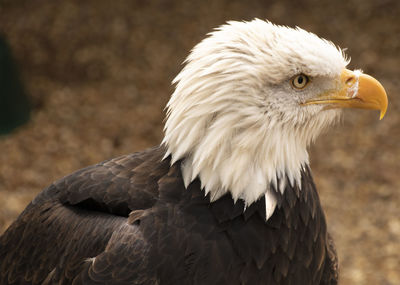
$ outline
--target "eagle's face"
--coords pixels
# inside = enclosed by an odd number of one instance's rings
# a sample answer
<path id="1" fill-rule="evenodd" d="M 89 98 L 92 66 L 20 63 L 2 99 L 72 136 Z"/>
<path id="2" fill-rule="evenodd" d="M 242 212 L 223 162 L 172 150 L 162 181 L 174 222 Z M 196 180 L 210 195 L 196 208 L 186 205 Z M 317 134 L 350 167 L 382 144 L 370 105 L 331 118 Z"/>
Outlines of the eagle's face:
<path id="1" fill-rule="evenodd" d="M 211 200 L 215 200 L 229 191 L 235 200 L 242 199 L 249 205 L 264 195 L 266 199 L 267 218 L 272 214 L 276 204 L 275 191 L 285 191 L 287 185 L 300 187 L 301 170 L 308 162 L 307 146 L 325 128 L 337 120 L 341 108 L 353 107 L 357 108 L 380 109 L 383 116 L 388 105 L 384 88 L 373 78 L 356 71 L 346 69 L 348 62 L 342 51 L 331 43 L 303 30 L 278 26 L 257 19 L 250 22 L 231 22 L 221 27 L 196 46 L 186 61 L 186 66 L 175 79 L 176 89 L 169 102 L 164 141 L 172 158 L 172 163 L 183 158 L 182 171 L 186 185 L 198 176 L 206 193 L 210 193 Z"/>

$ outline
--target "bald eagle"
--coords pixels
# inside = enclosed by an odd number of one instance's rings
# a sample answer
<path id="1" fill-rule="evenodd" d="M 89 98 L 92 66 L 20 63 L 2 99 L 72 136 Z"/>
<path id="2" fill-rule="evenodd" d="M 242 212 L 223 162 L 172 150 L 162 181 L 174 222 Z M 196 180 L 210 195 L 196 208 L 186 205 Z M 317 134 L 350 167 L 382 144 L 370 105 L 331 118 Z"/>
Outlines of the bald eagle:
<path id="1" fill-rule="evenodd" d="M 323 130 L 337 121 L 343 108 L 379 109 L 382 119 L 387 109 L 387 97 L 381 83 L 358 70 L 352 71 L 345 68 L 349 62 L 342 50 L 330 42 L 299 28 L 292 29 L 256 19 L 248 22 L 229 22 L 217 29 L 195 47 L 187 59 L 184 68 L 173 81 L 176 87 L 168 104 L 164 138 L 160 146 L 109 160 L 77 171 L 53 183 L 39 194 L 0 238 L 0 284 L 270 284 L 337 284 L 338 276 L 337 258 L 309 166 L 307 147 Z"/>

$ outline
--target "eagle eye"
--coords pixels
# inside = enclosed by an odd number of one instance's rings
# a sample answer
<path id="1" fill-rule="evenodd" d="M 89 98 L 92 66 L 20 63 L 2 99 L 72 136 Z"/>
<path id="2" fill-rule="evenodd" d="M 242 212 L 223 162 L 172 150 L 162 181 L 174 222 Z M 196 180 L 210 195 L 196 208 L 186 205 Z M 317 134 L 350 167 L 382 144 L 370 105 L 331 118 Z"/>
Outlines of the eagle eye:
<path id="1" fill-rule="evenodd" d="M 294 77 L 291 82 L 292 86 L 296 89 L 301 89 L 305 88 L 308 83 L 309 83 L 309 77 L 303 74 L 299 74 Z"/>

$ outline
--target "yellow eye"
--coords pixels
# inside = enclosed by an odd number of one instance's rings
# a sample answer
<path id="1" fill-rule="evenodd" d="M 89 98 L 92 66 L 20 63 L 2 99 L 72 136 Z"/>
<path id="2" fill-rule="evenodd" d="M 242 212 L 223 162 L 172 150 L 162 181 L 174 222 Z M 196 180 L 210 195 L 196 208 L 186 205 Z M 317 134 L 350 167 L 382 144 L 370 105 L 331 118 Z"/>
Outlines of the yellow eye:
<path id="1" fill-rule="evenodd" d="M 292 86 L 297 89 L 302 89 L 309 83 L 309 79 L 306 75 L 302 74 L 300 74 L 296 76 L 292 79 Z"/>

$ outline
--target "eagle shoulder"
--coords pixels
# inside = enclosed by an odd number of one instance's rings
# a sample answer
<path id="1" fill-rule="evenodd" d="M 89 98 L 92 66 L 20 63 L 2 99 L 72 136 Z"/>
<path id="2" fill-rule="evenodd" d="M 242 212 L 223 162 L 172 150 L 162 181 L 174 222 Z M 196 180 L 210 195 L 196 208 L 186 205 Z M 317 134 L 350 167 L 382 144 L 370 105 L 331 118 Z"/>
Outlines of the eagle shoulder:
<path id="1" fill-rule="evenodd" d="M 159 197 L 159 188 L 177 177 L 170 168 L 168 160 L 162 160 L 165 152 L 161 146 L 143 152 L 126 155 L 79 170 L 55 182 L 41 192 L 27 207 L 19 217 L 0 238 L 0 284 L 7 284 L 40 284 L 45 281 L 51 283 L 55 281 L 68 284 L 78 274 L 83 281 L 85 269 L 92 270 L 94 266 L 104 266 L 102 259 L 111 260 L 109 254 L 118 255 L 122 247 L 135 247 L 136 255 L 128 257 L 141 259 L 145 256 L 147 247 L 143 245 L 144 240 L 138 231 L 135 221 L 127 218 L 132 211 L 137 213 L 150 208 L 156 203 Z M 91 258 L 97 262 L 90 264 Z M 169 191 L 173 195 L 173 186 Z M 107 272 L 112 275 L 113 270 Z M 151 279 L 151 274 L 146 275 Z"/>

